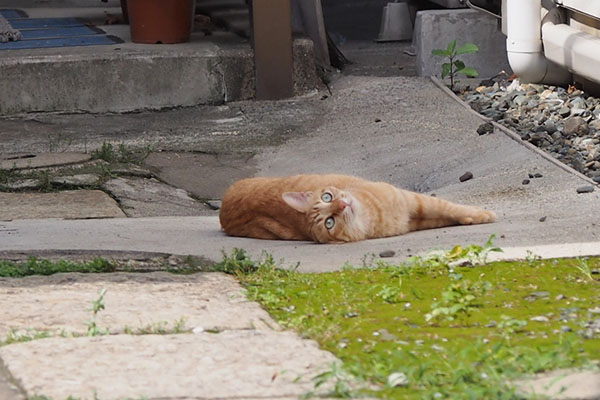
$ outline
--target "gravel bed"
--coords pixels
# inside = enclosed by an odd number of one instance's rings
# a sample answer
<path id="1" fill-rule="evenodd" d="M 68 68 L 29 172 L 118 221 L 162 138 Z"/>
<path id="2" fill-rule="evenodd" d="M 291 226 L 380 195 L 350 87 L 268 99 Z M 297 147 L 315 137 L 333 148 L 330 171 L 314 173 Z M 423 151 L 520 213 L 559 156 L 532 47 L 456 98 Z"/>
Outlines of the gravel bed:
<path id="1" fill-rule="evenodd" d="M 592 96 L 572 86 L 566 88 L 537 84 L 521 84 L 518 80 L 486 80 L 473 90 L 464 90 L 460 96 L 476 111 L 518 133 L 522 139 L 527 141 L 600 184 L 600 99 Z M 477 132 L 481 135 L 493 132 L 493 126 L 488 123 L 481 125 Z"/>

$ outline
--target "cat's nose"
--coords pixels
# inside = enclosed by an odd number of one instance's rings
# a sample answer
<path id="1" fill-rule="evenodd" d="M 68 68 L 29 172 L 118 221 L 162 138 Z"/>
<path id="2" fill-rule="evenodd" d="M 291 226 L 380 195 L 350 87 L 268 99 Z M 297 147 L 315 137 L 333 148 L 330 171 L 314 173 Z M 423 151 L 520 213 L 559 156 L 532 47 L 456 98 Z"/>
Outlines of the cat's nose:
<path id="1" fill-rule="evenodd" d="M 349 203 L 344 200 L 340 199 L 337 203 L 337 206 L 340 211 L 342 211 L 347 207 L 349 206 Z"/>

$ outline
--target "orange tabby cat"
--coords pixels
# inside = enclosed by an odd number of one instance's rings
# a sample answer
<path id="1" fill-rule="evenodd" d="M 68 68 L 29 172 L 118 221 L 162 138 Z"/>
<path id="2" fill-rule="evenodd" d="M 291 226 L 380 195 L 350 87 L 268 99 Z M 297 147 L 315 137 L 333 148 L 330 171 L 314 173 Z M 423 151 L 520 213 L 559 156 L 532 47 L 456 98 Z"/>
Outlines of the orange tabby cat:
<path id="1" fill-rule="evenodd" d="M 281 178 L 253 178 L 237 181 L 226 192 L 219 215 L 222 228 L 229 235 L 265 239 L 312 240 L 320 243 L 347 242 L 400 235 L 411 231 L 452 225 L 489 223 L 495 221 L 495 213 L 477 207 L 461 205 L 440 199 L 400 189 L 384 182 L 373 182 L 350 176 L 338 175 L 298 175 Z"/>

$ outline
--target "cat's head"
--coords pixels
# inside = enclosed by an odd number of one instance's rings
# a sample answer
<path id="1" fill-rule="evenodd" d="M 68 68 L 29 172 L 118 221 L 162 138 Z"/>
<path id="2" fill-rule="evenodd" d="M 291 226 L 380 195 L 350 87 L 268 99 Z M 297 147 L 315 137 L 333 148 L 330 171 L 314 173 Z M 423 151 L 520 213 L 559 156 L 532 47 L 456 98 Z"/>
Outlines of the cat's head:
<path id="1" fill-rule="evenodd" d="M 328 187 L 321 190 L 304 192 L 285 192 L 282 196 L 286 204 L 307 216 L 313 238 L 319 243 L 344 242 L 355 241 L 364 239 L 364 230 L 361 212 L 361 204 L 348 192 L 332 187 Z"/>

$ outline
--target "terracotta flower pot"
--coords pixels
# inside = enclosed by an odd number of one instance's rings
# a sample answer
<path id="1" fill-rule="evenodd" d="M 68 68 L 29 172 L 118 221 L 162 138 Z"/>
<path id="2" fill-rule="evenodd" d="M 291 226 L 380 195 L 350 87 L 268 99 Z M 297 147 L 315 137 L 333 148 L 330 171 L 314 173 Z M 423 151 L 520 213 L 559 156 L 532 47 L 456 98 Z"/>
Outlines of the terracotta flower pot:
<path id="1" fill-rule="evenodd" d="M 193 23 L 193 19 L 195 8 L 195 4 L 194 0 L 126 0 L 131 33 L 132 41 L 136 43 L 144 43 L 151 44 L 162 43 L 167 44 L 176 43 L 180 43 L 189 41 Z"/>

